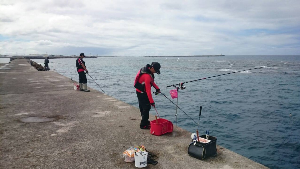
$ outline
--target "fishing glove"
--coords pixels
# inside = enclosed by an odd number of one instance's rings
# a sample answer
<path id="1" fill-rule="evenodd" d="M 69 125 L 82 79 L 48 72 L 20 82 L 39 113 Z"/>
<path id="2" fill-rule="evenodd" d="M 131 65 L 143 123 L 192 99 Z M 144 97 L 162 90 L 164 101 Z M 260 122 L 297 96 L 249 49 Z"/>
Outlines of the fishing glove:
<path id="1" fill-rule="evenodd" d="M 149 104 L 155 108 L 155 103 L 151 103 Z"/>
<path id="2" fill-rule="evenodd" d="M 160 93 L 160 89 L 156 89 L 155 95 L 158 95 Z"/>

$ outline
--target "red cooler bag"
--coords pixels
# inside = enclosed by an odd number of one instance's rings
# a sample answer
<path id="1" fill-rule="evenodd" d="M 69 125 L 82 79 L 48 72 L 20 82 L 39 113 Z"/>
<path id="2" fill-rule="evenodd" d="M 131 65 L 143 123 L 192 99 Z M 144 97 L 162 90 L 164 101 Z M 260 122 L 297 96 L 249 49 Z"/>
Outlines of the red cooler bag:
<path id="1" fill-rule="evenodd" d="M 154 120 L 150 122 L 151 127 L 150 129 L 150 133 L 154 135 L 159 136 L 167 133 L 171 133 L 173 130 L 173 123 L 165 119 L 160 118 L 155 120 Z"/>

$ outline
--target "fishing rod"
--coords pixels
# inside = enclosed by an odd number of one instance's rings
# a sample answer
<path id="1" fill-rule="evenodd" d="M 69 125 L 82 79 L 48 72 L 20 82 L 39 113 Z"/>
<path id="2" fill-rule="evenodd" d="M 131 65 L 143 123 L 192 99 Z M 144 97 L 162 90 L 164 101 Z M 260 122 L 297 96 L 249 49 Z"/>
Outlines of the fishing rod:
<path id="1" fill-rule="evenodd" d="M 196 131 L 197 137 L 198 142 L 200 142 L 199 137 L 199 132 L 198 132 L 200 124 L 200 119 L 202 108 L 202 106 L 200 106 L 199 116 L 198 127 Z"/>
<path id="2" fill-rule="evenodd" d="M 200 106 L 199 117 L 198 128 L 199 130 L 200 123 L 200 119 L 202 108 L 202 106 Z"/>
<path id="3" fill-rule="evenodd" d="M 246 69 L 246 70 L 231 72 L 217 75 L 209 77 L 206 77 L 198 79 L 188 81 L 179 83 L 177 84 L 169 85 L 166 87 L 176 87 L 178 86 L 182 88 L 186 88 L 183 86 L 183 84 L 188 83 L 194 82 L 202 80 L 209 79 L 214 77 L 218 77 L 223 75 L 227 75 L 236 73 L 245 72 L 243 71 L 253 70 L 251 69 Z M 255 69 L 261 69 L 265 67 L 260 67 L 258 68 L 252 68 Z"/>
<path id="4" fill-rule="evenodd" d="M 160 92 L 160 94 L 161 94 L 166 98 L 179 109 L 187 115 L 197 126 L 199 124 L 191 117 L 183 110 L 171 100 L 163 93 Z"/>
<path id="5" fill-rule="evenodd" d="M 103 93 L 105 93 L 104 90 L 102 90 L 102 89 L 98 83 L 93 79 L 95 78 L 93 78 L 87 73 L 85 73 L 89 75 L 98 86 L 102 91 Z"/>

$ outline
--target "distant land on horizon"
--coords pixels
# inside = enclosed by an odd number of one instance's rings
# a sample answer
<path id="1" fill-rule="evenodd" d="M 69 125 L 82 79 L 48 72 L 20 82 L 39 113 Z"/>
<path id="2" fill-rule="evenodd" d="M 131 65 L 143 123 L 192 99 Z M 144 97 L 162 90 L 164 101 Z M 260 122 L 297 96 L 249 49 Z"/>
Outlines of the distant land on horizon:
<path id="1" fill-rule="evenodd" d="M 36 55 L 0 55 L 0 58 L 20 58 L 37 59 L 43 59 L 47 57 L 49 57 L 49 59 L 64 58 L 76 58 L 80 56 L 74 55 L 48 55 L 42 54 L 38 55 L 38 54 Z M 209 57 L 226 56 L 222 54 L 220 55 L 183 55 L 171 56 L 173 55 L 165 56 L 160 55 L 146 56 L 139 56 L 142 57 Z M 89 58 L 106 57 L 122 57 L 120 56 L 85 56 L 85 58 Z"/>
<path id="2" fill-rule="evenodd" d="M 194 55 L 180 56 L 143 56 L 146 57 L 213 57 L 224 56 L 226 56 L 222 54 L 220 55 Z"/>
<path id="3" fill-rule="evenodd" d="M 67 58 L 78 58 L 79 56 L 72 55 L 72 56 L 56 55 L 47 55 L 49 56 L 41 55 L 20 55 L 16 56 L 12 55 L 0 55 L 0 58 L 11 58 L 16 59 L 20 58 L 29 59 L 46 59 L 44 58 L 49 57 L 49 59 Z M 85 58 L 90 58 L 105 57 L 118 57 L 116 56 L 85 56 Z"/>
<path id="4" fill-rule="evenodd" d="M 45 59 L 47 56 L 50 59 L 69 58 L 76 58 L 80 56 L 74 55 L 46 55 L 42 54 L 32 55 L 1 55 L 0 53 L 0 58 L 17 58 L 36 59 Z M 220 55 L 176 55 L 178 56 L 172 55 L 165 55 L 167 56 L 162 55 L 158 55 L 138 56 L 134 56 L 137 57 L 178 57 L 176 58 L 181 57 L 217 57 L 226 56 L 222 54 Z M 296 56 L 300 57 L 300 55 L 294 54 L 296 55 L 269 55 L 252 55 L 246 54 L 248 55 L 225 55 L 228 56 Z M 89 58 L 114 57 L 131 57 L 129 56 L 120 56 L 114 55 L 108 56 L 110 55 L 103 56 L 105 55 L 101 56 L 97 55 L 98 56 L 93 55 L 91 56 L 85 56 L 85 58 Z"/>

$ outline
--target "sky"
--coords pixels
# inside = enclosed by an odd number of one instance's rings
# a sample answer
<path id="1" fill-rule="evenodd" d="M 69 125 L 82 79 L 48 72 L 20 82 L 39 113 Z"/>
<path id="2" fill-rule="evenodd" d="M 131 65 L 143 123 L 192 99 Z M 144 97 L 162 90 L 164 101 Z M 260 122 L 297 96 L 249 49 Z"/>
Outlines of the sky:
<path id="1" fill-rule="evenodd" d="M 56 55 L 79 55 L 82 51 L 85 55 L 104 56 L 159 56 L 200 55 L 300 55 L 300 0 L 262 0 L 258 1 L 248 0 L 118 0 L 0 0 L 0 54 L 5 55 L 51 54 Z"/>

